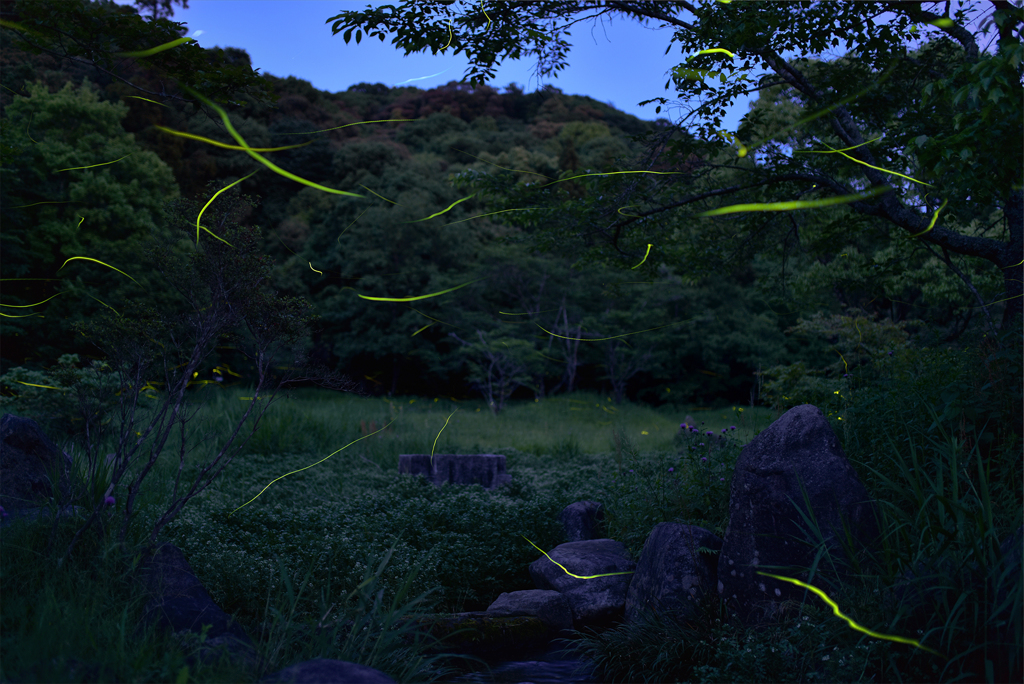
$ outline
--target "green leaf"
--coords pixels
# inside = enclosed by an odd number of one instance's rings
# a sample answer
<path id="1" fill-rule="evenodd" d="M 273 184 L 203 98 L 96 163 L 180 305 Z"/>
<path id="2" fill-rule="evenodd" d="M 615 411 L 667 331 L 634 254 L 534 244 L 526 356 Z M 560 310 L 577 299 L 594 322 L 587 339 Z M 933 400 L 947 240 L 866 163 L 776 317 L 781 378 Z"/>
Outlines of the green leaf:
<path id="1" fill-rule="evenodd" d="M 361 30 L 357 30 L 355 35 L 356 39 L 356 43 L 358 44 L 361 42 L 362 32 Z"/>
<path id="2" fill-rule="evenodd" d="M 352 28 L 350 28 L 344 33 L 343 38 L 346 44 L 348 44 L 351 38 L 352 32 Z"/>

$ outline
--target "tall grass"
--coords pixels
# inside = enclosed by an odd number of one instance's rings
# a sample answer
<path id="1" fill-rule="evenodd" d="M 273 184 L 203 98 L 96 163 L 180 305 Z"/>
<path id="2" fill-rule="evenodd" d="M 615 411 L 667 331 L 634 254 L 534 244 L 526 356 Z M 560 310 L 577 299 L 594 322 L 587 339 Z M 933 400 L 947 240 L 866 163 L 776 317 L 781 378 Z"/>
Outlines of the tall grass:
<path id="1" fill-rule="evenodd" d="M 1018 323 L 999 340 L 970 340 L 964 349 L 905 349 L 876 361 L 851 377 L 835 406 L 821 408 L 847 419 L 831 421 L 881 513 L 879 545 L 849 560 L 830 554 L 812 520 L 806 520 L 807 543 L 818 548 L 810 582 L 825 588 L 844 613 L 876 633 L 912 638 L 941 655 L 851 629 L 814 595 L 784 608 L 777 622 L 752 628 L 728 620 L 715 592 L 705 593 L 702 615 L 681 625 L 652 616 L 597 635 L 583 635 L 575 647 L 599 666 L 597 676 L 610 682 L 855 681 L 1021 681 L 1024 645 L 1021 551 L 1024 508 L 1024 464 L 1021 447 L 1021 331 Z"/>
<path id="2" fill-rule="evenodd" d="M 533 402 L 514 402 L 496 417 L 480 402 L 434 397 L 372 399 L 299 390 L 273 406 L 240 457 L 167 528 L 166 536 L 181 548 L 216 602 L 239 621 L 257 642 L 263 663 L 257 668 L 189 661 L 199 646 L 154 634 L 130 634 L 142 612 L 127 580 L 136 538 L 119 549 L 95 534 L 72 565 L 57 570 L 38 547 L 48 531 L 45 521 L 0 532 L 0 574 L 5 588 L 0 679 L 11 680 L 121 679 L 127 681 L 254 681 L 267 672 L 322 655 L 373 665 L 401 681 L 440 681 L 454 673 L 458 660 L 423 654 L 428 644 L 405 628 L 404 615 L 483 609 L 501 592 L 535 588 L 526 568 L 538 555 L 521 534 L 547 549 L 564 542 L 557 515 L 567 504 L 588 498 L 605 504 L 604 535 L 622 541 L 636 558 L 653 526 L 666 520 L 698 524 L 721 535 L 727 525 L 729 483 L 740 448 L 777 416 L 766 409 L 656 411 L 585 393 Z M 776 622 L 754 629 L 729 621 L 712 587 L 697 618 L 681 625 L 654 615 L 598 634 L 579 634 L 575 645 L 607 681 L 999 681 L 1021 677 L 1021 569 L 1008 563 L 1007 538 L 1022 525 L 1021 445 L 1009 419 L 1020 400 L 967 384 L 962 378 L 985 359 L 906 350 L 871 369 L 876 380 L 852 385 L 843 396 L 846 419 L 833 425 L 881 511 L 881 539 L 875 550 L 843 569 L 810 530 L 807 542 L 821 547 L 813 575 L 848 616 L 875 632 L 916 638 L 945 657 L 854 631 L 814 595 L 784 608 Z M 506 455 L 512 486 L 489 493 L 478 486 L 440 487 L 396 473 L 400 453 L 431 453 L 497 453 Z M 185 471 L 208 459 L 220 433 L 240 417 L 246 389 L 214 386 L 190 425 Z M 145 530 L 166 503 L 178 463 L 162 461 L 144 489 L 137 530 Z M 944 387 L 910 383 L 908 373 L 944 380 Z M 364 439 L 361 422 L 389 427 Z M 696 430 L 679 428 L 687 415 L 695 415 Z M 52 637 L 57 624 L 79 626 Z"/>
<path id="3" fill-rule="evenodd" d="M 652 524 L 684 515 L 686 486 L 651 511 L 643 511 L 643 499 L 621 488 L 615 459 L 626 457 L 639 471 L 675 451 L 681 418 L 585 393 L 534 402 L 516 402 L 496 417 L 478 402 L 429 397 L 371 399 L 314 391 L 297 391 L 271 407 L 252 439 L 223 475 L 186 507 L 164 535 L 181 548 L 216 602 L 239 621 L 257 643 L 262 663 L 257 667 L 197 661 L 198 640 L 176 641 L 164 635 L 134 631 L 143 610 L 128 577 L 145 530 L 166 506 L 179 463 L 161 459 L 140 493 L 138 518 L 122 548 L 95 530 L 67 567 L 56 569 L 39 544 L 51 531 L 45 521 L 3 528 L 0 537 L 5 604 L 0 620 L 4 631 L 0 676 L 4 681 L 99 679 L 134 681 L 254 681 L 266 673 L 319 655 L 359 662 L 384 670 L 399 681 L 436 681 L 451 675 L 456 659 L 422 655 L 429 643 L 408 631 L 403 615 L 485 609 L 501 592 L 534 588 L 527 567 L 538 555 L 519 535 L 524 534 L 547 550 L 565 541 L 557 516 L 564 506 L 581 499 L 602 501 L 607 508 L 606 535 L 641 543 Z M 436 453 L 506 454 L 513 486 L 494 492 L 473 487 L 437 487 L 397 473 L 398 453 Z M 188 477 L 218 449 L 218 435 L 238 421 L 248 395 L 245 388 L 209 386 L 193 397 L 200 409 L 188 424 L 183 477 Z M 372 421 L 389 429 L 363 439 L 360 423 Z M 181 435 L 172 435 L 164 450 L 177 457 Z M 706 413 L 708 426 L 721 430 L 729 420 Z M 86 473 L 73 444 L 67 444 L 82 477 Z M 71 625 L 58 640 L 51 638 L 54 627 Z M 74 526 L 64 522 L 55 549 Z M 686 469 L 676 461 L 675 471 L 681 479 Z M 112 438 L 99 451 L 113 450 Z"/>

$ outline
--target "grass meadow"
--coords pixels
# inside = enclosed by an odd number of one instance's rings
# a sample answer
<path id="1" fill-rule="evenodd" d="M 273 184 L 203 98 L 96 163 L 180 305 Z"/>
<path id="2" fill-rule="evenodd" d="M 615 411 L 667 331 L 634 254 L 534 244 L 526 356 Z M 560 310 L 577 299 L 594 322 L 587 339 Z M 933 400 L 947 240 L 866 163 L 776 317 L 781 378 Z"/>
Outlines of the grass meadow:
<path id="1" fill-rule="evenodd" d="M 2 595 L 0 681 L 254 682 L 271 672 L 318 656 L 375 666 L 400 682 L 449 681 L 467 661 L 423 649 L 429 644 L 400 619 L 407 615 L 483 610 L 501 593 L 534 588 L 527 567 L 541 555 L 526 539 L 546 550 L 565 542 L 557 514 L 575 500 L 597 500 L 605 504 L 605 536 L 621 541 L 636 559 L 649 533 L 660 521 L 686 522 L 725 534 L 732 471 L 742 447 L 779 415 L 765 407 L 642 406 L 587 392 L 512 403 L 496 417 L 479 401 L 437 397 L 368 398 L 308 389 L 277 396 L 253 436 L 217 480 L 193 499 L 161 535 L 183 549 L 192 567 L 217 604 L 236 617 L 258 646 L 263 665 L 248 668 L 225 661 L 190 667 L 186 658 L 199 648 L 198 638 L 180 641 L 148 631 L 136 634 L 143 607 L 128 580 L 134 552 L 170 500 L 179 467 L 184 488 L 213 457 L 249 402 L 246 388 L 209 385 L 190 398 L 199 411 L 186 423 L 184 461 L 178 465 L 182 436 L 173 431 L 154 472 L 143 482 L 136 519 L 122 548 L 94 529 L 80 541 L 71 560 L 60 568 L 45 549 L 52 527 L 46 521 L 3 528 L 0 538 Z M 822 407 L 880 508 L 882 537 L 874 556 L 858 560 L 858 572 L 832 573 L 842 562 L 821 547 L 817 576 L 846 615 L 877 633 L 918 640 L 941 655 L 855 630 L 812 594 L 777 623 L 750 630 L 732 620 L 714 592 L 705 593 L 699 620 L 678 625 L 655 616 L 599 634 L 579 634 L 575 645 L 607 682 L 846 681 L 1001 681 L 1021 670 L 1021 569 L 1006 563 L 1001 545 L 1022 523 L 1020 442 L 1011 423 L 982 417 L 1017 414 L 1013 398 L 964 385 L 963 396 L 983 398 L 935 412 L 951 378 L 970 377 L 962 360 L 911 350 L 878 362 L 877 382 L 828 395 L 848 403 Z M 489 492 L 477 485 L 435 487 L 422 479 L 398 474 L 399 453 L 505 454 L 513 485 Z M 77 527 L 67 522 L 56 527 L 56 549 L 65 548 Z M 124 493 L 115 489 L 111 514 L 122 511 Z M 698 431 L 680 429 L 690 416 Z M 98 453 L 114 451 L 109 437 Z M 79 466 L 86 460 L 69 444 Z"/>

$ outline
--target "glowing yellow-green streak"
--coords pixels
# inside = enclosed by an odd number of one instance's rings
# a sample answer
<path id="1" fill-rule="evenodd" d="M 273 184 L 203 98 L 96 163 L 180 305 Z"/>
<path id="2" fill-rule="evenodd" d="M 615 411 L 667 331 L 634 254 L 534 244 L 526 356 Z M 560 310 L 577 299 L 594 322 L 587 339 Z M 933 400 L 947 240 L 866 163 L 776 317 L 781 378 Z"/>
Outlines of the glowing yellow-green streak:
<path id="1" fill-rule="evenodd" d="M 204 226 L 199 226 L 202 230 L 207 232 L 213 237 L 219 240 L 232 247 L 234 246 L 222 238 L 221 238 Z"/>
<path id="2" fill-rule="evenodd" d="M 87 294 L 91 298 L 110 309 L 120 318 L 121 314 L 115 309 L 111 306 L 102 301 L 97 298 Z"/>
<path id="3" fill-rule="evenodd" d="M 942 654 L 930 648 L 923 646 L 916 640 L 893 635 L 888 635 L 874 632 L 860 625 L 840 611 L 836 603 L 829 598 L 822 590 L 799 580 L 758 571 L 758 574 L 794 584 L 811 591 L 817 595 L 831 607 L 835 615 L 846 621 L 851 628 L 878 639 L 888 640 L 894 642 L 912 645 L 918 648 L 939 656 L 945 658 Z"/>
<path id="4" fill-rule="evenodd" d="M 274 483 L 290 475 L 312 467 L 329 459 L 329 458 L 360 440 L 365 439 L 386 429 L 391 423 L 389 423 L 377 431 L 364 436 L 357 439 L 326 457 L 317 462 L 305 467 L 278 477 L 270 483 L 258 494 L 252 499 L 228 514 L 229 516 L 233 515 L 236 511 L 252 502 Z M 251 399 L 247 397 L 241 397 L 242 400 Z"/>
<path id="5" fill-rule="evenodd" d="M 883 136 L 879 136 L 875 138 L 851 147 L 839 149 L 838 150 L 830 148 L 830 151 L 804 150 L 796 151 L 797 154 L 805 153 L 810 154 L 823 154 L 840 153 L 852 150 L 871 143 L 880 139 Z"/>
<path id="6" fill-rule="evenodd" d="M 895 64 L 871 84 L 856 93 L 841 100 L 835 104 L 813 113 L 782 130 L 779 135 L 786 133 L 804 124 L 817 119 L 828 114 L 835 108 L 845 104 L 854 100 L 887 80 L 895 69 Z"/>
<path id="7" fill-rule="evenodd" d="M 254 172 L 228 185 L 217 192 L 210 199 L 204 206 L 199 213 L 196 220 L 197 230 L 197 245 L 199 240 L 200 223 L 199 223 L 203 214 L 206 210 L 219 195 L 245 180 L 246 180 L 258 172 L 254 171 Z M 211 232 L 208 229 L 207 232 Z M 227 244 L 231 244 L 224 241 Z"/>
<path id="8" fill-rule="evenodd" d="M 650 252 L 652 245 L 648 243 L 647 247 L 647 251 L 642 261 L 635 266 L 630 268 L 633 270 L 637 268 L 643 264 L 646 260 Z"/>
<path id="9" fill-rule="evenodd" d="M 64 293 L 60 292 L 47 299 L 35 304 L 29 305 L 8 305 L 0 304 L 0 306 L 12 308 L 29 308 L 40 305 Z"/>
<path id="10" fill-rule="evenodd" d="M 943 17 L 925 23 L 941 28 L 947 28 L 951 27 L 955 24 L 951 19 Z"/>
<path id="11" fill-rule="evenodd" d="M 360 184 L 360 187 L 362 187 L 377 197 L 385 201 L 398 206 L 402 206 L 398 204 L 398 203 L 386 198 L 370 189 L 364 185 Z"/>
<path id="12" fill-rule="evenodd" d="M 52 389 L 63 391 L 67 388 L 62 388 L 50 386 L 41 385 L 14 380 L 20 384 L 36 387 Z"/>
<path id="13" fill-rule="evenodd" d="M 417 335 L 421 332 L 435 324 L 433 323 L 426 325 L 412 334 L 411 336 L 415 336 Z"/>
<path id="14" fill-rule="evenodd" d="M 841 353 L 837 350 L 835 350 L 837 354 L 839 354 L 844 364 L 844 368 L 848 374 L 848 365 L 845 359 Z"/>
<path id="15" fill-rule="evenodd" d="M 531 315 L 531 312 L 515 313 L 503 312 L 499 310 L 498 314 L 509 315 Z M 553 309 L 552 310 L 540 311 L 535 313 L 548 313 L 546 312 L 557 311 Z"/>
<path id="16" fill-rule="evenodd" d="M 715 131 L 719 136 L 728 140 L 737 146 L 737 151 L 738 157 L 745 157 L 748 153 L 748 149 L 734 134 L 723 131 Z"/>
<path id="17" fill-rule="evenodd" d="M 441 433 L 448 423 L 452 415 L 454 415 L 454 411 L 446 420 L 444 425 L 439 432 L 437 437 L 436 437 L 432 447 L 430 459 L 432 465 L 432 458 L 436 444 L 439 438 Z M 457 412 L 457 408 L 455 412 Z"/>
<path id="18" fill-rule="evenodd" d="M 927 229 L 920 233 L 908 236 L 912 238 L 919 237 L 932 230 L 936 223 L 940 211 L 945 207 L 949 200 L 944 200 L 940 206 L 935 212 Z"/>
<path id="19" fill-rule="evenodd" d="M 450 206 L 443 210 L 435 213 L 425 218 L 413 221 L 403 222 L 405 223 L 422 222 L 433 218 L 448 212 L 458 204 L 468 200 L 475 196 L 476 192 L 474 194 L 464 198 L 458 200 L 452 203 Z"/>
<path id="20" fill-rule="evenodd" d="M 56 172 L 60 172 L 72 170 L 77 170 L 84 169 L 113 164 L 118 162 L 129 156 L 135 153 L 130 153 L 123 157 L 113 161 L 96 164 L 92 165 L 77 167 L 72 167 L 55 171 Z"/>
<path id="21" fill-rule="evenodd" d="M 12 208 L 25 208 L 42 204 L 51 204 L 70 203 L 66 201 L 43 201 L 25 205 L 19 205 Z"/>
<path id="22" fill-rule="evenodd" d="M 0 20 L 0 27 L 11 29 L 26 33 L 42 38 L 46 38 L 47 36 L 35 30 L 27 28 L 17 23 L 6 20 Z"/>
<path id="23" fill-rule="evenodd" d="M 638 170 L 636 171 L 629 171 L 609 172 L 584 174 L 554 181 L 539 187 L 546 187 L 561 182 L 569 181 L 578 178 L 593 176 L 604 176 L 628 174 L 633 174 L 637 173 L 642 174 L 669 175 L 678 175 L 683 172 L 659 172 Z"/>
<path id="24" fill-rule="evenodd" d="M 553 560 L 548 554 L 538 547 L 531 541 L 523 535 L 520 535 L 525 539 L 533 546 L 539 550 L 553 563 L 557 565 L 570 576 L 580 579 L 589 579 L 607 576 L 626 574 L 633 574 L 634 571 L 628 571 L 600 574 L 589 576 L 581 576 L 571 573 L 563 566 L 556 561 Z"/>
<path id="25" fill-rule="evenodd" d="M 715 48 L 709 49 L 702 50 L 687 58 L 687 62 L 693 59 L 702 54 L 723 53 L 733 58 L 736 56 L 733 53 L 725 49 L 721 48 Z"/>
<path id="26" fill-rule="evenodd" d="M 492 23 L 483 6 L 483 4 L 481 1 L 481 9 L 488 21 L 487 28 L 486 26 L 485 31 L 489 30 L 489 28 L 491 24 Z"/>
<path id="27" fill-rule="evenodd" d="M 759 203 L 732 205 L 697 214 L 698 217 L 709 217 L 735 213 L 761 211 L 790 211 L 798 209 L 815 208 L 847 203 L 869 198 L 887 192 L 890 188 L 880 187 L 867 192 L 818 200 L 808 200 L 768 203 Z"/>
<path id="28" fill-rule="evenodd" d="M 453 35 L 451 27 L 451 20 L 449 20 L 449 30 L 450 36 L 448 44 L 441 48 L 442 53 L 448 47 L 449 47 L 452 41 L 453 37 Z"/>
<path id="29" fill-rule="evenodd" d="M 173 48 L 187 42 L 193 42 L 196 40 L 191 37 L 183 37 L 144 51 L 116 53 L 119 57 L 148 57 L 153 55 Z"/>
<path id="30" fill-rule="evenodd" d="M 617 213 L 623 216 L 629 217 L 640 218 L 644 218 L 637 215 L 632 215 L 623 213 L 622 209 L 639 206 L 641 205 L 627 205 L 617 209 Z"/>
<path id="31" fill-rule="evenodd" d="M 437 323 L 444 325 L 452 325 L 452 327 L 458 327 L 440 320 L 432 317 L 424 313 L 417 310 L 410 306 L 409 309 Z"/>
<path id="32" fill-rule="evenodd" d="M 519 170 L 503 167 L 492 162 L 488 161 L 452 146 L 451 148 L 484 163 L 489 164 L 503 170 L 511 171 L 517 173 L 524 173 L 534 175 L 538 175 L 549 180 L 555 180 L 540 173 L 531 171 Z"/>
<path id="33" fill-rule="evenodd" d="M 142 100 L 162 106 L 167 107 L 165 104 L 146 98 L 139 96 L 135 96 L 129 95 L 123 97 L 129 97 Z"/>
<path id="34" fill-rule="evenodd" d="M 607 338 L 597 338 L 589 339 L 565 337 L 552 332 L 548 331 L 538 324 L 535 324 L 545 332 L 556 337 L 572 341 L 601 341 L 615 339 L 645 332 L 684 323 L 685 321 L 678 322 L 640 331 L 633 332 Z"/>
<path id="35" fill-rule="evenodd" d="M 271 170 L 289 179 L 299 183 L 328 193 L 354 197 L 366 198 L 362 195 L 329 188 L 302 178 L 279 167 L 254 151 L 237 132 L 232 125 L 226 112 L 220 107 L 187 86 L 181 86 L 216 111 L 224 123 L 227 130 L 238 143 L 243 147 L 245 152 Z"/>
<path id="36" fill-rule="evenodd" d="M 205 137 L 178 131 L 158 125 L 154 125 L 155 129 L 177 136 L 196 140 L 207 144 L 225 149 L 239 151 L 245 151 L 247 148 L 241 146 L 224 143 L 210 139 Z M 255 152 L 268 152 L 281 151 L 306 146 L 312 144 L 312 141 L 308 143 L 270 148 L 248 148 Z"/>
<path id="37" fill-rule="evenodd" d="M 461 288 L 484 279 L 485 278 L 480 278 L 449 289 L 425 295 L 403 298 L 372 297 L 359 294 L 358 296 L 361 298 L 372 301 L 381 301 L 404 302 L 425 299 L 441 295 Z"/>
<path id="38" fill-rule="evenodd" d="M 848 155 L 841 151 L 829 149 L 854 162 L 884 173 L 895 175 L 913 182 L 931 187 L 932 185 L 912 178 L 903 174 L 872 165 Z M 820 153 L 828 153 L 826 152 L 817 152 Z M 829 147 L 826 143 L 825 147 Z"/>
<path id="39" fill-rule="evenodd" d="M 311 262 L 308 262 L 308 263 L 312 271 L 319 273 L 322 277 L 323 274 L 324 273 L 312 267 Z"/>
<path id="40" fill-rule="evenodd" d="M 80 219 L 79 223 L 76 227 L 76 230 L 78 230 L 84 221 L 85 219 L 85 217 L 80 217 Z"/>
<path id="41" fill-rule="evenodd" d="M 356 122 L 336 127 L 310 132 L 303 132 L 289 133 L 286 135 L 309 135 L 337 130 L 351 126 L 374 123 L 389 122 L 403 122 L 414 121 L 417 119 L 397 119 L 393 120 L 380 120 Z"/>
<path id="42" fill-rule="evenodd" d="M 40 314 L 17 315 L 11 315 L 0 313 L 0 317 L 14 318 L 31 317 L 39 316 L 40 317 L 44 317 Z"/>
<path id="43" fill-rule="evenodd" d="M 352 225 L 360 219 L 364 212 L 365 213 L 368 209 L 369 208 L 365 209 L 358 215 L 356 219 L 347 226 L 345 230 L 343 230 L 336 240 L 340 247 L 340 238 L 351 226 Z"/>
<path id="44" fill-rule="evenodd" d="M 85 260 L 93 261 L 100 264 L 105 266 L 125 275 L 131 279 L 138 284 L 136 280 L 129 275 L 110 265 L 98 260 L 92 258 L 80 256 L 75 256 L 77 257 L 72 257 L 66 260 L 58 270 L 58 271 L 62 269 L 66 264 L 72 260 L 80 259 Z"/>
<path id="45" fill-rule="evenodd" d="M 526 208 L 522 208 L 502 210 L 485 214 L 473 216 L 468 218 L 453 222 L 445 224 L 443 225 L 447 226 L 471 220 L 476 218 L 480 218 L 492 215 L 514 211 L 523 211 L 533 209 L 535 209 L 531 207 Z"/>

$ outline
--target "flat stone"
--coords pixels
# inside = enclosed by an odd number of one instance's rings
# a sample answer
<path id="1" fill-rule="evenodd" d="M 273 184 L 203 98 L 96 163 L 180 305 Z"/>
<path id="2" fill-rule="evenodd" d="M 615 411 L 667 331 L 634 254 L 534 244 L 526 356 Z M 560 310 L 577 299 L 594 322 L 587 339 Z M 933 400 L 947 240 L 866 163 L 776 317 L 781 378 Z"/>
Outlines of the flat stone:
<path id="1" fill-rule="evenodd" d="M 492 490 L 502 485 L 511 484 L 511 476 L 506 473 L 506 459 L 504 455 L 484 454 L 461 455 L 455 454 L 407 454 L 400 454 L 399 459 L 399 474 L 422 475 L 438 487 L 444 483 L 468 485 L 479 484 L 486 489 Z"/>

